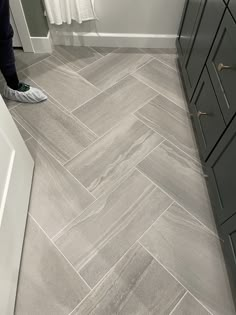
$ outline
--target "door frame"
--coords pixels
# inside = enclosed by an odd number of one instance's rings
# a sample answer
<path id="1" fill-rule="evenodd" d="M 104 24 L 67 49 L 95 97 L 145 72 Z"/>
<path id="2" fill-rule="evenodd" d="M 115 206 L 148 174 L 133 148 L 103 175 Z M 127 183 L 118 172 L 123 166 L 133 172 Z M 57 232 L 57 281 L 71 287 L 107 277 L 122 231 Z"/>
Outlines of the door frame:
<path id="1" fill-rule="evenodd" d="M 19 35 L 22 45 L 24 52 L 35 52 L 34 49 L 29 30 L 22 5 L 21 0 L 10 0 L 10 5 L 12 13 Z"/>

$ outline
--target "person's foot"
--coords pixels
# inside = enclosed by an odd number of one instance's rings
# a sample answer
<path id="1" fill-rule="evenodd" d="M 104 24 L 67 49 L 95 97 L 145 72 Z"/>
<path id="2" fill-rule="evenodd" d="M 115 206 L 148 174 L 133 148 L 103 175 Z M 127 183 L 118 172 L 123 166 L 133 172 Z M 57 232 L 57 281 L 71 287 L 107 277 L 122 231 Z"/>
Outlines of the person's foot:
<path id="1" fill-rule="evenodd" d="M 38 103 L 46 100 L 47 96 L 40 90 L 36 88 L 30 86 L 24 83 L 19 83 L 19 87 L 16 91 L 12 89 L 6 85 L 3 92 L 3 96 L 7 99 L 23 103 Z"/>

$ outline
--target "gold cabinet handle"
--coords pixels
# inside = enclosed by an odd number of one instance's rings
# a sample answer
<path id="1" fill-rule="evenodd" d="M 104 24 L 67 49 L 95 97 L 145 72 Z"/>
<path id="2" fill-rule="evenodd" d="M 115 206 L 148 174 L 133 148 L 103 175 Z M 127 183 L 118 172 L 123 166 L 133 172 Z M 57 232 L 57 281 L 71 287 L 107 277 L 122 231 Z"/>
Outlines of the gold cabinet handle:
<path id="1" fill-rule="evenodd" d="M 197 116 L 199 118 L 202 116 L 207 116 L 208 114 L 204 112 L 198 111 Z"/>
<path id="2" fill-rule="evenodd" d="M 223 70 L 227 69 L 231 69 L 236 70 L 236 66 L 235 65 L 231 66 L 225 65 L 222 63 L 220 63 L 217 68 L 219 73 L 220 72 Z"/>

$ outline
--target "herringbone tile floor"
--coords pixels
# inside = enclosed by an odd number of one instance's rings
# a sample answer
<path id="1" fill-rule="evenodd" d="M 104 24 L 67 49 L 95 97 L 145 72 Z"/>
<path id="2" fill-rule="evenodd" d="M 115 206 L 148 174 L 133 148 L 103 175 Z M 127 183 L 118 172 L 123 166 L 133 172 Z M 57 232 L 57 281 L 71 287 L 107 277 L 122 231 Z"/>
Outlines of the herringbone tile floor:
<path id="1" fill-rule="evenodd" d="M 132 315 L 162 314 L 187 315 L 209 314 L 230 315 L 235 314 L 219 240 L 216 233 L 212 212 L 187 110 L 176 64 L 176 53 L 167 50 L 107 49 L 68 47 L 56 47 L 52 56 L 36 56 L 20 53 L 16 56 L 21 77 L 28 82 L 43 89 L 49 100 L 39 105 L 8 103 L 9 108 L 29 149 L 35 160 L 35 171 L 20 276 L 15 315 L 21 315 L 110 315 L 115 314 Z"/>

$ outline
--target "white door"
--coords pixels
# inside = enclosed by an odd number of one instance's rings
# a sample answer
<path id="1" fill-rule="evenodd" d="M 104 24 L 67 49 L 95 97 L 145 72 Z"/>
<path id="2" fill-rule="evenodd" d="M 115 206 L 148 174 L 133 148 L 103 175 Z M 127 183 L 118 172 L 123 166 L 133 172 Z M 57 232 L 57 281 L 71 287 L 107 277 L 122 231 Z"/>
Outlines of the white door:
<path id="1" fill-rule="evenodd" d="M 27 215 L 34 164 L 33 160 L 0 94 L 0 315 L 14 315 L 14 307 L 21 256 L 23 242 Z"/>

